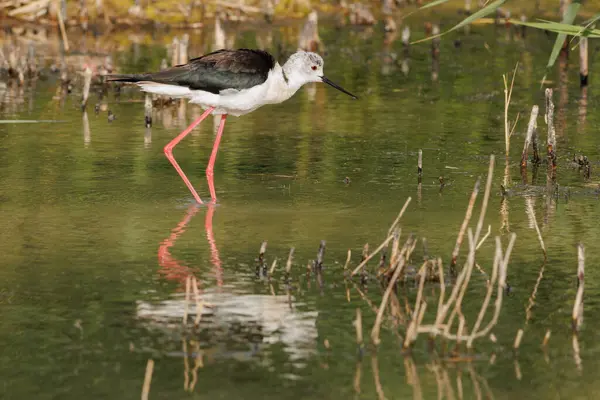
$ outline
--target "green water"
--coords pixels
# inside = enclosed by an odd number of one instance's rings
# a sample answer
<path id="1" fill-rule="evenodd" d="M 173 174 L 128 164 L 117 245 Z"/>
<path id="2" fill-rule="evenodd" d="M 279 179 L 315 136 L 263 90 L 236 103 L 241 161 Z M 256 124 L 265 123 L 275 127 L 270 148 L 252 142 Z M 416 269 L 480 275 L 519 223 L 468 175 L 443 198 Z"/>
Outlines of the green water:
<path id="1" fill-rule="evenodd" d="M 442 40 L 438 81 L 433 81 L 429 42 L 410 48 L 408 74 L 402 73 L 401 60 L 406 57 L 399 39 L 388 45 L 380 32 L 324 26 L 320 32 L 326 48 L 326 75 L 361 98 L 358 102 L 326 86 L 306 86 L 288 102 L 228 120 L 215 169 L 215 184 L 219 201 L 216 207 L 193 207 L 193 199 L 162 153 L 163 146 L 201 112 L 194 107 L 155 110 L 153 128 L 144 128 L 143 94 L 132 88 L 102 99 L 117 118 L 109 123 L 106 110 L 94 114 L 95 92 L 85 117 L 79 109 L 80 85 L 61 102 L 54 98 L 58 83 L 54 75 L 32 87 L 3 89 L 0 119 L 55 119 L 62 123 L 0 124 L 0 283 L 0 395 L 5 399 L 139 398 L 149 358 L 154 362 L 149 398 L 417 398 L 436 399 L 441 392 L 448 398 L 596 398 L 599 345 L 594 323 L 600 315 L 597 272 L 600 211 L 595 176 L 600 156 L 593 67 L 586 109 L 582 104 L 575 55 L 571 55 L 565 77 L 554 71 L 549 77 L 555 90 L 559 196 L 548 201 L 543 190 L 528 190 L 521 185 L 519 157 L 531 105 L 544 103 L 539 84 L 553 39 L 532 31 L 523 39 L 491 27 L 473 27 L 457 48 L 451 36 Z M 385 324 L 377 352 L 369 344 L 361 357 L 357 352 L 353 323 L 356 308 L 361 308 L 367 339 L 376 316 L 351 284 L 348 302 L 342 269 L 349 247 L 356 267 L 364 243 L 377 247 L 408 196 L 413 199 L 401 223 L 404 239 L 409 232 L 427 239 L 428 256 L 441 256 L 447 266 L 475 179 L 485 175 L 491 153 L 497 160 L 486 225 L 507 244 L 509 231 L 518 235 L 507 275 L 511 288 L 494 333 L 499 341 L 479 340 L 472 363 L 446 361 L 429 351 L 427 337 L 420 335 L 410 358 L 402 353 L 398 337 Z M 175 156 L 203 197 L 209 198 L 204 173 L 214 135 L 214 122 L 208 119 L 175 149 Z M 510 195 L 503 200 L 500 187 L 505 169 L 502 73 L 509 73 L 519 61 L 510 114 L 522 113 L 513 140 L 508 168 Z M 570 320 L 576 289 L 577 242 L 586 244 L 585 320 L 579 338 L 581 363 L 574 357 Z M 228 33 L 235 47 L 267 47 L 295 51 L 294 25 L 255 34 L 250 30 Z M 157 68 L 166 51 L 158 44 L 126 44 L 121 52 L 113 53 L 116 65 L 127 71 Z M 195 276 L 205 307 L 199 327 L 194 328 L 195 304 L 190 305 L 188 327 L 183 329 L 185 277 Z M 549 255 L 528 321 L 525 312 L 543 261 L 536 234 L 526 215 L 526 202 L 532 202 Z M 485 280 L 476 272 L 463 308 L 472 326 L 485 292 Z M 268 240 L 267 263 L 279 258 L 273 280 L 260 279 L 254 272 L 261 241 Z M 322 286 L 306 274 L 306 264 L 315 258 L 320 240 L 327 240 Z M 192 35 L 191 56 L 210 50 L 213 33 Z M 581 153 L 592 161 L 591 181 L 570 165 L 570 160 Z M 284 283 L 283 267 L 290 247 L 296 247 L 290 288 Z M 478 262 L 490 272 L 493 238 L 482 246 Z M 366 295 L 377 305 L 383 293 L 375 279 L 368 281 Z M 423 149 L 423 187 L 417 189 L 417 150 Z M 510 349 L 519 328 L 526 330 L 517 358 Z M 438 287 L 427 284 L 425 292 L 433 311 Z M 410 282 L 400 292 L 413 304 L 417 290 Z M 548 328 L 553 332 L 545 355 L 540 345 Z M 418 265 L 425 252 L 420 241 L 412 260 Z M 545 187 L 543 167 L 534 185 Z M 397 62 L 384 64 L 388 53 L 397 55 Z M 538 126 L 545 139 L 545 126 L 541 117 Z"/>

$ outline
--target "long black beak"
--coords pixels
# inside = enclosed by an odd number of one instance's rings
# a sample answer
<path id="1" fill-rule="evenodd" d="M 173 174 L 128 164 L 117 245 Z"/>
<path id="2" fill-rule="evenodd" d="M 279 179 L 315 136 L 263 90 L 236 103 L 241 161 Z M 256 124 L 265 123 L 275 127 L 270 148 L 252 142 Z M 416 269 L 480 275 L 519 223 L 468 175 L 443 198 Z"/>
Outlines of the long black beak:
<path id="1" fill-rule="evenodd" d="M 333 87 L 350 96 L 355 99 L 359 99 L 357 97 L 344 89 L 330 80 L 324 76 L 321 76 L 321 80 L 325 83 Z"/>

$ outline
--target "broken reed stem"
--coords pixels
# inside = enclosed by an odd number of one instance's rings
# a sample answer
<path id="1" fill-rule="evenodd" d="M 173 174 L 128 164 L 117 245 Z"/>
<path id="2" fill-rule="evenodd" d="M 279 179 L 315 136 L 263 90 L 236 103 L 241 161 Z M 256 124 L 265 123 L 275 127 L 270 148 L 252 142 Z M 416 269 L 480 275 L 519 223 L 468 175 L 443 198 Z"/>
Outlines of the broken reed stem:
<path id="1" fill-rule="evenodd" d="M 495 160 L 495 156 L 492 154 L 490 157 L 487 179 L 480 213 L 474 237 L 474 242 L 477 243 L 479 239 L 487 209 L 489 199 L 491 190 L 494 168 Z"/>
<path id="2" fill-rule="evenodd" d="M 472 348 L 472 345 L 475 338 L 475 335 L 480 327 L 484 317 L 487 311 L 488 305 L 491 298 L 494 286 L 497 278 L 498 272 L 498 268 L 501 261 L 501 247 L 500 238 L 496 236 L 496 251 L 493 264 L 492 273 L 489 283 L 488 282 L 487 292 L 482 305 L 476 321 L 472 329 L 471 334 L 467 340 L 467 348 Z"/>
<path id="3" fill-rule="evenodd" d="M 348 248 L 347 259 L 344 265 L 344 270 L 347 270 L 349 264 L 351 259 L 351 250 L 349 249 Z"/>
<path id="4" fill-rule="evenodd" d="M 530 221 L 532 221 L 536 231 L 544 256 L 544 260 L 548 259 L 547 258 L 547 254 L 544 242 L 537 221 L 533 207 L 533 205 L 531 201 L 527 201 L 529 202 L 526 202 L 527 207 L 526 211 L 529 217 Z"/>
<path id="5" fill-rule="evenodd" d="M 58 22 L 65 51 L 69 52 L 69 45 L 68 38 L 66 32 L 65 24 L 60 4 L 59 5 L 60 0 L 56 0 L 55 5 L 57 10 Z"/>
<path id="6" fill-rule="evenodd" d="M 386 239 L 374 252 L 369 255 L 352 271 L 351 276 L 353 276 L 360 271 L 361 268 L 380 251 L 392 240 L 394 236 L 393 235 L 389 235 Z"/>
<path id="7" fill-rule="evenodd" d="M 478 178 L 476 182 L 469 201 L 465 217 L 459 231 L 459 233 L 452 255 L 452 262 L 451 267 L 455 267 L 460 248 L 468 225 L 471 218 L 475 202 L 479 191 L 480 183 L 480 178 Z"/>
<path id="8" fill-rule="evenodd" d="M 505 127 L 505 146 L 506 156 L 510 155 L 509 154 L 510 144 L 510 138 L 511 134 L 508 119 L 508 111 L 512 95 L 513 87 L 516 74 L 516 71 L 518 67 L 518 61 L 514 69 L 512 78 L 510 88 L 508 88 L 507 77 L 505 73 L 503 76 L 504 87 L 505 101 L 504 117 Z"/>
<path id="9" fill-rule="evenodd" d="M 405 261 L 403 257 L 399 259 L 398 265 L 395 270 L 383 296 L 381 303 L 378 309 L 376 320 L 371 333 L 371 338 L 374 344 L 377 345 L 380 343 L 379 334 L 383 316 L 390 294 L 393 288 L 395 283 L 403 269 Z M 408 243 L 404 245 L 408 248 Z"/>
<path id="10" fill-rule="evenodd" d="M 515 337 L 515 339 L 513 345 L 513 351 L 517 351 L 519 349 L 522 339 L 524 332 L 524 330 L 523 329 L 519 329 Z"/>
<path id="11" fill-rule="evenodd" d="M 505 254 L 501 259 L 499 266 L 497 291 L 494 314 L 484 329 L 473 334 L 474 338 L 487 336 L 491 330 L 496 324 L 498 320 L 502 306 L 504 291 L 506 284 L 506 279 L 508 263 L 516 238 L 516 234 L 512 233 Z M 443 307 L 441 311 L 438 310 L 438 316 L 435 323 L 432 325 L 423 326 L 419 327 L 419 333 L 428 333 L 434 335 L 440 335 L 449 340 L 458 340 L 458 335 L 448 333 L 444 328 L 443 322 L 446 314 L 458 291 L 458 287 L 463 279 L 468 269 L 464 267 L 458 278 L 448 301 Z M 468 340 L 469 336 L 462 336 L 460 340 Z"/>
<path id="12" fill-rule="evenodd" d="M 554 105 L 552 99 L 553 91 L 550 87 L 545 90 L 546 106 L 546 110 L 545 121 L 547 125 L 548 136 L 547 141 L 547 155 L 549 159 L 551 165 L 553 169 L 556 167 L 556 145 L 555 130 L 553 121 L 554 115 Z"/>
<path id="13" fill-rule="evenodd" d="M 356 308 L 356 318 L 355 322 L 356 336 L 357 345 L 362 349 L 363 341 L 362 317 L 361 309 L 360 308 Z"/>
<path id="14" fill-rule="evenodd" d="M 150 389 L 152 377 L 153 373 L 154 363 L 153 359 L 148 359 L 146 367 L 145 374 L 142 391 L 141 395 L 141 399 L 144 400 L 148 400 L 149 396 Z M 60 11 L 59 14 L 60 16 Z"/>
<path id="15" fill-rule="evenodd" d="M 527 130 L 526 137 L 522 154 L 521 161 L 521 166 L 522 170 L 525 170 L 527 166 L 528 151 L 534 132 L 537 128 L 537 119 L 539 112 L 539 106 L 535 105 L 532 108 Z"/>
<path id="16" fill-rule="evenodd" d="M 422 151 L 423 150 L 419 149 L 418 154 L 418 172 L 419 182 L 421 182 L 422 172 L 423 172 L 422 163 Z"/>
<path id="17" fill-rule="evenodd" d="M 320 245 L 318 251 L 317 258 L 315 262 L 315 269 L 316 271 L 320 271 L 322 269 L 322 265 L 323 261 L 325 248 L 326 246 L 326 242 L 325 240 L 321 240 Z"/>
<path id="18" fill-rule="evenodd" d="M 278 259 L 276 257 L 273 261 L 273 262 L 269 271 L 269 275 L 272 276 L 276 267 Z"/>
<path id="19" fill-rule="evenodd" d="M 84 82 L 81 107 L 83 111 L 84 110 L 86 109 L 88 99 L 91 83 L 92 75 L 93 75 L 92 71 L 89 66 L 86 66 L 86 67 L 83 74 L 84 78 Z"/>
<path id="20" fill-rule="evenodd" d="M 585 254 L 584 245 L 580 242 L 578 245 L 578 267 L 577 272 L 578 284 L 578 288 L 573 309 L 572 318 L 572 325 L 575 332 L 579 330 L 581 324 L 581 320 L 583 316 L 583 305 L 584 283 Z"/>
<path id="21" fill-rule="evenodd" d="M 480 250 L 478 249 L 482 246 L 486 239 L 490 236 L 491 232 L 491 225 L 488 225 L 488 230 L 484 236 L 479 242 L 476 247 L 476 250 Z"/>
<path id="22" fill-rule="evenodd" d="M 152 113 L 153 107 L 152 102 L 152 98 L 150 94 L 146 94 L 145 97 L 144 107 L 145 113 L 145 127 L 148 128 L 152 127 Z"/>
<path id="23" fill-rule="evenodd" d="M 407 350 L 411 343 L 415 341 L 418 335 L 418 327 L 424 315 L 424 311 L 427 303 L 422 301 L 424 284 L 427 276 L 427 265 L 430 261 L 425 261 L 419 270 L 418 275 L 420 276 L 418 292 L 413 310 L 413 314 L 406 331 L 406 335 L 403 347 Z"/>
<path id="24" fill-rule="evenodd" d="M 450 315 L 446 324 L 445 331 L 447 333 L 449 332 L 453 324 L 454 319 L 456 315 L 462 316 L 462 302 L 467 288 L 469 284 L 472 273 L 475 263 L 475 251 L 476 246 L 474 238 L 471 229 L 468 230 L 469 248 L 469 252 L 466 264 L 463 268 L 467 270 L 465 277 L 461 283 L 455 303 L 455 306 Z M 457 336 L 461 337 L 461 332 L 459 332 Z"/>
<path id="25" fill-rule="evenodd" d="M 551 336 L 551 332 L 548 328 L 544 337 L 542 344 L 543 347 L 547 347 L 549 341 Z"/>
<path id="26" fill-rule="evenodd" d="M 436 321 L 438 320 L 439 314 L 441 310 L 444 303 L 445 295 L 445 285 L 442 260 L 443 259 L 439 258 L 437 259 L 438 269 L 438 273 L 440 285 L 440 292 L 438 301 L 438 305 L 436 317 Z"/>
<path id="27" fill-rule="evenodd" d="M 289 278 L 289 276 L 291 270 L 294 252 L 295 248 L 293 246 L 290 250 L 286 264 L 286 270 L 285 268 L 286 274 Z"/>
<path id="28" fill-rule="evenodd" d="M 408 197 L 398 215 L 390 227 L 388 231 L 388 237 L 391 235 L 395 227 L 396 227 L 407 208 L 412 199 L 411 197 Z"/>
<path id="29" fill-rule="evenodd" d="M 580 53 L 579 51 L 580 57 L 580 86 L 583 87 L 588 85 L 588 37 L 580 37 L 579 47 Z"/>

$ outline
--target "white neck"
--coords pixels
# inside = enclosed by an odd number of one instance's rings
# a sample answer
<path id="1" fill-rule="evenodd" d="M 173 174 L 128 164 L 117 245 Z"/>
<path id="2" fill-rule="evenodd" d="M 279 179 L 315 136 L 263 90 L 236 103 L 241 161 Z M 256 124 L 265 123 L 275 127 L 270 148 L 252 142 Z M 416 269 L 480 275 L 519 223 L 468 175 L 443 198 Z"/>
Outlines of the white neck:
<path id="1" fill-rule="evenodd" d="M 299 79 L 289 72 L 289 65 L 286 69 L 286 64 L 282 67 L 277 63 L 271 73 L 271 77 L 272 81 L 269 88 L 268 94 L 265 99 L 265 103 L 280 103 L 288 99 L 294 95 L 299 88 L 303 86 L 304 82 Z"/>

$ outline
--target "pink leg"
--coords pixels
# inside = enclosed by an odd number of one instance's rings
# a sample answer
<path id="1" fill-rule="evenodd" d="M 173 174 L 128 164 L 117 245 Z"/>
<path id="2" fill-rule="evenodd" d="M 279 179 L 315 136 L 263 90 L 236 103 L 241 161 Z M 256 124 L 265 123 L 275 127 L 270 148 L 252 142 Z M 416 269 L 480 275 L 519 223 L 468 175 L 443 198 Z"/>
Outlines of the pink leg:
<path id="1" fill-rule="evenodd" d="M 216 195 L 213 178 L 214 174 L 214 165 L 216 158 L 226 120 L 228 114 L 222 114 L 221 120 L 214 143 L 212 151 L 206 171 L 206 175 L 208 183 L 211 196 L 212 203 L 216 203 Z"/>
<path id="2" fill-rule="evenodd" d="M 198 203 L 203 204 L 201 199 L 192 185 L 178 164 L 173 156 L 172 151 L 175 146 L 209 115 L 211 114 L 215 107 L 210 107 L 197 119 L 187 128 L 176 137 L 164 147 L 164 153 L 178 173 Z"/>
<path id="3" fill-rule="evenodd" d="M 223 284 L 223 271 L 221 265 L 222 265 L 213 232 L 213 217 L 215 210 L 215 205 L 211 204 L 207 206 L 208 208 L 205 219 L 205 228 L 208 242 L 210 247 L 211 257 L 211 261 L 213 265 L 217 284 L 220 288 Z"/>

